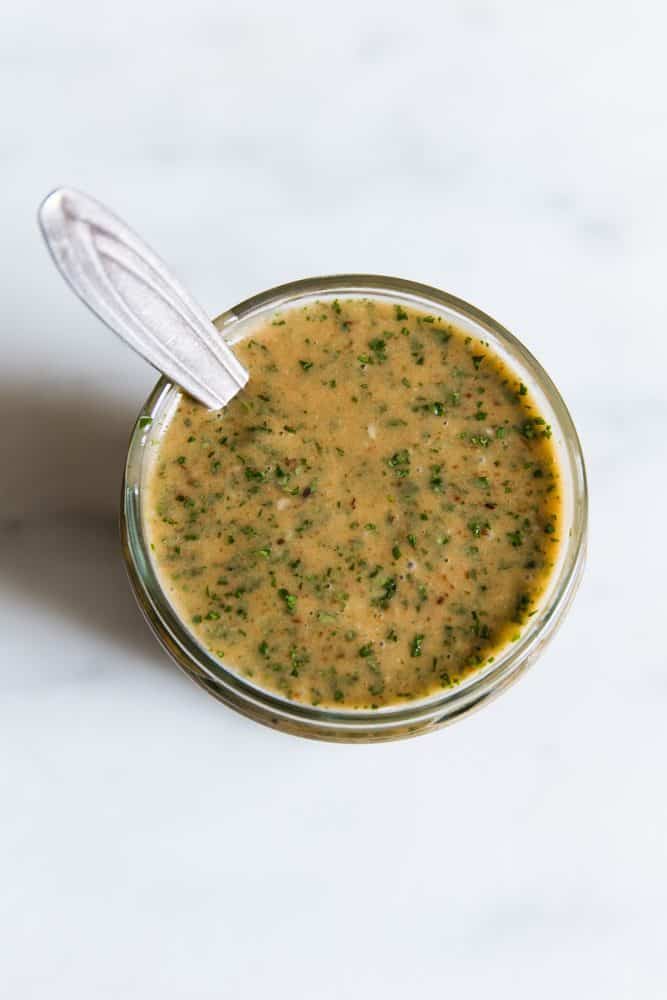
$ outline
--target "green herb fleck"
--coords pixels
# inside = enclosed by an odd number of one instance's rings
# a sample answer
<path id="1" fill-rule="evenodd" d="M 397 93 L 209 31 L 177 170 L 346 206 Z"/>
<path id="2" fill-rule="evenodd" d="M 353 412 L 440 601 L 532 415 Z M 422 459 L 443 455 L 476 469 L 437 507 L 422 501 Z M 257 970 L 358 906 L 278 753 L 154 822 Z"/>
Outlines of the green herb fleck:
<path id="1" fill-rule="evenodd" d="M 382 594 L 377 602 L 383 609 L 387 608 L 391 600 L 395 596 L 397 589 L 397 582 L 395 577 L 390 577 L 385 580 L 382 585 Z"/>
<path id="2" fill-rule="evenodd" d="M 369 342 L 369 346 L 373 352 L 378 363 L 381 363 L 387 360 L 386 349 L 386 341 L 381 338 L 374 338 Z"/>
<path id="3" fill-rule="evenodd" d="M 403 449 L 397 452 L 396 452 L 387 460 L 387 464 L 393 469 L 399 478 L 403 478 L 407 477 L 409 473 L 410 457 L 407 449 Z"/>
<path id="4" fill-rule="evenodd" d="M 245 476 L 247 480 L 252 481 L 264 481 L 266 478 L 266 474 L 258 470 L 248 466 L 245 466 Z"/>
<path id="5" fill-rule="evenodd" d="M 287 609 L 290 613 L 294 611 L 297 603 L 297 599 L 295 595 L 289 593 L 289 591 L 285 588 L 280 588 L 277 593 L 285 603 Z"/>
<path id="6" fill-rule="evenodd" d="M 422 634 L 418 635 L 415 635 L 411 642 L 410 647 L 410 653 L 412 658 L 420 657 L 422 654 L 423 643 L 425 636 Z"/>
<path id="7" fill-rule="evenodd" d="M 430 469 L 430 476 L 429 485 L 434 492 L 440 493 L 443 489 L 443 477 L 440 475 L 442 466 L 438 465 L 433 465 Z"/>

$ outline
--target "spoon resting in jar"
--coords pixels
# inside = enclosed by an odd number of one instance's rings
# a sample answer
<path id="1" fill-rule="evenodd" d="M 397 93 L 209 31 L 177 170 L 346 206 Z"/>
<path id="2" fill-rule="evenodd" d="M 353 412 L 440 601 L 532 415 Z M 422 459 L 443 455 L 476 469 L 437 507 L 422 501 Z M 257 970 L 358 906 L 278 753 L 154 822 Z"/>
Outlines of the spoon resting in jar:
<path id="1" fill-rule="evenodd" d="M 58 188 L 46 197 L 39 208 L 38 216 L 42 234 L 56 266 L 77 296 L 119 337 L 153 366 L 210 409 L 219 409 L 228 403 L 248 381 L 248 372 L 238 361 L 204 311 L 170 273 L 160 259 L 131 229 L 100 203 L 83 193 L 67 188 Z"/>

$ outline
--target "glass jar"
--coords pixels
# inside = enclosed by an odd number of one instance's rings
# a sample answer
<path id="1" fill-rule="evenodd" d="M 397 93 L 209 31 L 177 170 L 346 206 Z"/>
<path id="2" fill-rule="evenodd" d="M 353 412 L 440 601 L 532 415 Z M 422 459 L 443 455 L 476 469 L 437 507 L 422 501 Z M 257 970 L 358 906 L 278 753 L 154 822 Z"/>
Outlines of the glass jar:
<path id="1" fill-rule="evenodd" d="M 183 670 L 220 701 L 255 720 L 293 734 L 332 741 L 365 742 L 400 738 L 426 732 L 459 718 L 503 691 L 534 661 L 554 633 L 571 602 L 581 577 L 585 559 L 587 519 L 587 494 L 585 470 L 580 443 L 570 415 L 553 382 L 527 349 L 497 322 L 466 302 L 429 286 L 390 277 L 363 275 L 345 275 L 299 280 L 258 294 L 219 316 L 213 323 L 230 345 L 250 335 L 278 310 L 319 300 L 350 297 L 371 297 L 438 315 L 473 337 L 485 339 L 530 390 L 540 413 L 551 426 L 562 478 L 563 530 L 558 559 L 537 610 L 523 630 L 520 638 L 496 655 L 494 662 L 469 675 L 460 683 L 421 700 L 370 710 L 316 707 L 295 703 L 251 683 L 208 653 L 171 606 L 152 561 L 144 517 L 145 486 L 160 436 L 178 404 L 181 390 L 164 377 L 159 380 L 138 417 L 130 440 L 122 492 L 121 527 L 124 552 L 130 579 L 141 610 L 161 643 Z"/>

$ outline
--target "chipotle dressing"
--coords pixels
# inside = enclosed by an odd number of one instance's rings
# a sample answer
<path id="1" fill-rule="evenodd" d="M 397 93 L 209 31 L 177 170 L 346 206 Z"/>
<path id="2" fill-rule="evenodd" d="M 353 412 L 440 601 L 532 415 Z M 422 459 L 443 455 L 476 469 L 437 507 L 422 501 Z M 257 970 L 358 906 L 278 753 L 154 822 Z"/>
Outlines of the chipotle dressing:
<path id="1" fill-rule="evenodd" d="M 559 550 L 560 494 L 559 472 L 549 427 L 535 407 L 530 392 L 485 342 L 468 336 L 441 318 L 376 299 L 321 301 L 276 314 L 234 350 L 251 375 L 249 383 L 225 409 L 212 413 L 185 395 L 159 439 L 149 483 L 147 528 L 156 571 L 175 610 L 204 647 L 250 682 L 299 703 L 349 709 L 378 708 L 428 696 L 449 687 L 490 662 L 518 636 L 543 595 Z"/>

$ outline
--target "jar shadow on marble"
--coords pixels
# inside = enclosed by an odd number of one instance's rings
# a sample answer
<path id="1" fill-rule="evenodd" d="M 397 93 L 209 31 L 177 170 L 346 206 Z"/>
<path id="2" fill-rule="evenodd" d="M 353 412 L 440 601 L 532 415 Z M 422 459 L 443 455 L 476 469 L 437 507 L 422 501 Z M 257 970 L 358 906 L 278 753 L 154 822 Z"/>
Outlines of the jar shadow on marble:
<path id="1" fill-rule="evenodd" d="M 118 532 L 118 503 L 128 439 L 137 412 L 137 400 L 98 394 L 83 382 L 0 381 L 0 461 L 3 472 L 0 478 L 0 591 L 9 602 L 31 611 L 36 626 L 40 615 L 61 617 L 74 628 L 98 633 L 105 642 L 142 657 L 142 661 L 171 667 L 143 623 L 126 579 Z"/>

